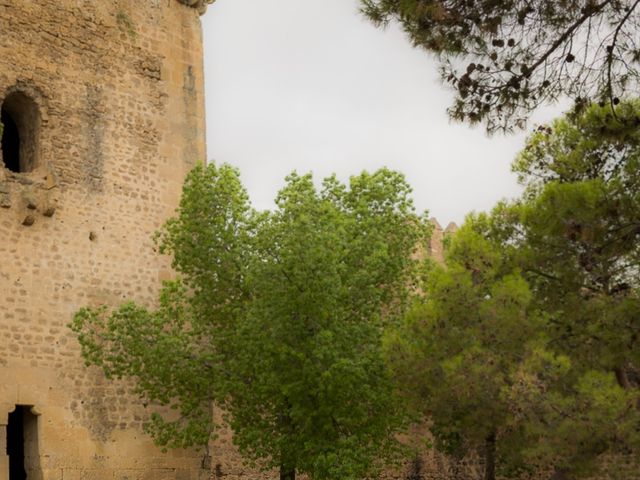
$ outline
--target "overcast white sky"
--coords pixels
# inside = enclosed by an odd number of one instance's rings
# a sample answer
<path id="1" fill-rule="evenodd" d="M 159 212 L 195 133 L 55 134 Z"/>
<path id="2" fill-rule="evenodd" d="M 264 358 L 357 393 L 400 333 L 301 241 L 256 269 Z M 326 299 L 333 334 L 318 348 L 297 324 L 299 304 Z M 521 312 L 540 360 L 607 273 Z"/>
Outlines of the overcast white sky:
<path id="1" fill-rule="evenodd" d="M 444 227 L 450 221 L 461 222 L 468 211 L 490 209 L 497 200 L 516 195 L 519 190 L 514 177 L 510 172 L 510 162 L 523 144 L 525 134 L 488 138 L 482 129 L 449 122 L 445 111 L 453 96 L 438 80 L 436 64 L 422 51 L 413 49 L 402 32 L 393 26 L 385 31 L 376 29 L 358 13 L 358 0 L 217 0 L 204 17 L 208 158 L 237 165 L 256 208 L 271 208 L 276 193 L 283 184 L 284 177 L 294 169 L 301 173 L 312 171 L 317 180 L 334 172 L 344 179 L 365 169 L 371 171 L 384 166 L 403 172 L 414 189 L 414 199 L 418 210 L 428 209 Z M 543 113 L 536 116 L 537 121 L 550 119 L 551 113 Z"/>

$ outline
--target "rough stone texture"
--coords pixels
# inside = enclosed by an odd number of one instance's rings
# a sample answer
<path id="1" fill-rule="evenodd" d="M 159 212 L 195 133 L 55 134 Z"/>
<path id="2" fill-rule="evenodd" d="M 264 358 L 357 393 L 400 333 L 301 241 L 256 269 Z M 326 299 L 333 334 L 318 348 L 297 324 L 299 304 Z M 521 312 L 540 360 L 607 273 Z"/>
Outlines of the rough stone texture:
<path id="1" fill-rule="evenodd" d="M 182 4 L 190 6 L 194 8 L 201 14 L 205 13 L 208 5 L 213 4 L 216 0 L 179 0 Z"/>
<path id="2" fill-rule="evenodd" d="M 150 237 L 177 205 L 184 173 L 198 160 L 205 160 L 202 43 L 198 10 L 172 0 L 0 0 L 0 101 L 19 91 L 36 104 L 40 117 L 31 120 L 37 130 L 37 142 L 24 148 L 36 149 L 34 170 L 16 174 L 0 165 L 0 421 L 0 480 L 7 479 L 6 430 L 8 415 L 17 405 L 34 406 L 36 428 L 24 426 L 29 480 L 115 479 L 120 480 L 172 479 L 194 480 L 204 475 L 201 469 L 202 453 L 191 451 L 160 452 L 140 429 L 150 412 L 132 397 L 129 383 L 107 382 L 97 370 L 84 368 L 78 345 L 66 325 L 79 307 L 104 303 L 115 305 L 127 298 L 152 305 L 161 279 L 170 276 L 169 264 L 154 253 Z"/>
<path id="3" fill-rule="evenodd" d="M 444 247 L 443 242 L 445 233 L 438 222 L 435 218 L 431 218 L 430 220 L 433 229 L 431 233 L 431 237 L 429 245 L 429 251 L 427 252 L 428 256 L 432 258 L 441 263 L 444 262 Z"/>

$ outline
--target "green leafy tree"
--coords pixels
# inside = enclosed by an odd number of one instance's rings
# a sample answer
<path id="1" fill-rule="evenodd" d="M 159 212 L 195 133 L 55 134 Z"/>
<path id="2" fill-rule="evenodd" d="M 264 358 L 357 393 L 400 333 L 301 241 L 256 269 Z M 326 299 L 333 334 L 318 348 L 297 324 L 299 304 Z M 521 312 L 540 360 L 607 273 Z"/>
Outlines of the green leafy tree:
<path id="1" fill-rule="evenodd" d="M 415 45 L 435 54 L 441 62 L 441 78 L 456 91 L 456 98 L 449 112 L 453 119 L 472 123 L 485 122 L 488 131 L 523 128 L 531 112 L 541 105 L 565 96 L 574 99 L 579 107 L 591 101 L 607 102 L 613 108 L 623 96 L 636 93 L 639 87 L 638 66 L 640 59 L 640 46 L 636 33 L 640 25 L 639 2 L 634 0 L 568 0 L 550 1 L 512 0 L 506 1 L 484 0 L 361 0 L 363 12 L 376 24 L 383 25 L 397 19 Z"/>
<path id="2" fill-rule="evenodd" d="M 405 324 L 388 335 L 386 341 L 386 355 L 402 391 L 412 404 L 429 422 L 436 448 L 455 457 L 461 457 L 470 451 L 477 451 L 484 457 L 485 480 L 495 480 L 498 469 L 510 474 L 520 465 L 515 461 L 513 441 L 519 430 L 510 419 L 510 405 L 504 391 L 510 388 L 513 374 L 524 356 L 540 344 L 540 320 L 528 310 L 531 294 L 528 285 L 516 269 L 504 260 L 497 245 L 483 236 L 486 215 L 469 218 L 452 239 L 444 266 L 434 266 L 428 276 L 424 300 L 416 306 L 408 316 Z"/>
<path id="3" fill-rule="evenodd" d="M 153 402 L 173 406 L 179 415 L 165 417 L 155 415 L 149 429 L 159 443 L 173 447 L 207 443 L 211 432 L 211 403 L 224 408 L 241 454 L 264 469 L 279 469 L 281 479 L 292 480 L 299 471 L 317 479 L 359 479 L 375 471 L 400 452 L 395 434 L 404 421 L 404 410 L 381 358 L 382 330 L 402 316 L 411 295 L 416 268 L 413 252 L 429 233 L 425 219 L 414 214 L 409 187 L 402 176 L 385 169 L 351 178 L 348 186 L 330 176 L 318 190 L 309 176 L 291 175 L 277 198 L 275 211 L 259 213 L 251 210 L 235 169 L 212 166 L 196 168 L 188 177 L 177 218 L 170 220 L 158 236 L 161 251 L 172 255 L 179 280 L 164 285 L 159 308 L 152 311 L 129 303 L 111 314 L 105 309 L 80 311 L 73 322 L 87 361 L 102 367 L 109 377 L 136 376 L 140 392 Z"/>
<path id="4" fill-rule="evenodd" d="M 640 246 L 640 178 L 639 174 L 640 146 L 637 129 L 640 107 L 636 101 L 620 104 L 615 116 L 608 107 L 592 106 L 582 114 L 573 114 L 536 130 L 513 166 L 526 190 L 521 200 L 513 205 L 501 205 L 493 212 L 489 236 L 503 245 L 503 253 L 519 266 L 533 293 L 532 306 L 545 314 L 544 330 L 548 345 L 520 366 L 508 395 L 518 422 L 526 423 L 529 440 L 525 453 L 530 461 L 545 459 L 556 468 L 557 478 L 573 478 L 599 474 L 604 467 L 602 459 L 607 456 L 623 460 L 633 458 L 640 447 L 639 426 L 638 323 L 640 311 Z M 629 478 L 622 462 L 608 462 L 607 473 L 614 478 Z"/>
<path id="5" fill-rule="evenodd" d="M 485 478 L 490 479 L 496 471 L 515 479 L 554 466 L 553 480 L 564 480 L 605 475 L 610 478 L 629 479 L 640 447 L 640 376 L 638 372 L 638 335 L 640 312 L 640 168 L 640 137 L 634 125 L 640 117 L 639 103 L 621 103 L 615 115 L 606 107 L 592 106 L 582 114 L 573 114 L 536 130 L 513 166 L 526 190 L 519 201 L 499 204 L 490 215 L 471 216 L 450 243 L 444 266 L 436 267 L 429 275 L 423 303 L 408 316 L 407 322 L 388 338 L 386 354 L 404 395 L 431 421 L 437 447 L 454 455 L 471 449 L 485 453 Z"/>
<path id="6" fill-rule="evenodd" d="M 320 191 L 316 191 L 311 176 L 291 175 L 278 197 L 276 210 L 264 216 L 255 240 L 259 252 L 250 268 L 252 301 L 234 344 L 244 352 L 230 359 L 231 370 L 239 373 L 232 381 L 227 407 L 236 442 L 249 458 L 269 458 L 268 466 L 281 468 L 281 478 L 293 478 L 295 470 L 312 474 L 313 478 L 361 478 L 393 452 L 395 440 L 391 433 L 403 413 L 379 354 L 382 329 L 402 312 L 410 291 L 413 262 L 410 257 L 417 244 L 426 238 L 425 224 L 413 214 L 407 185 L 399 174 L 383 170 L 372 174 L 352 178 L 348 189 L 334 178 L 326 178 Z"/>
<path id="7" fill-rule="evenodd" d="M 581 115 L 570 115 L 538 130 L 513 166 L 527 190 L 519 211 L 518 235 L 510 237 L 521 244 L 521 261 L 538 303 L 549 315 L 548 332 L 555 349 L 571 359 L 573 384 L 566 388 L 555 409 L 538 416 L 538 422 L 554 424 L 546 446 L 563 455 L 557 464 L 567 477 L 588 475 L 598 471 L 603 454 L 619 454 L 618 459 L 638 452 L 640 416 L 636 403 L 640 397 L 638 367 L 639 363 L 640 271 L 640 139 L 637 129 L 640 113 L 639 102 L 627 102 L 620 105 L 615 115 L 606 107 L 593 106 Z M 620 471 L 617 478 L 628 478 L 628 472 Z"/>
<path id="8" fill-rule="evenodd" d="M 513 166 L 527 190 L 519 211 L 519 237 L 522 247 L 522 264 L 544 307 L 553 314 L 554 335 L 565 348 L 587 365 L 615 372 L 622 387 L 631 387 L 628 375 L 640 363 L 638 329 L 640 275 L 640 134 L 635 124 L 640 123 L 640 103 L 622 103 L 616 116 L 606 107 L 592 107 L 583 115 L 565 117 L 549 127 L 542 127 L 533 136 Z"/>
<path id="9" fill-rule="evenodd" d="M 173 256 L 172 266 L 180 276 L 177 280 L 164 283 L 156 310 L 128 302 L 112 312 L 105 306 L 96 309 L 84 308 L 76 314 L 70 327 L 77 335 L 87 364 L 100 366 L 108 378 L 135 377 L 137 390 L 145 402 L 166 406 L 175 414 L 162 416 L 155 413 L 146 428 L 158 444 L 172 448 L 207 445 L 215 427 L 212 423 L 212 404 L 223 398 L 222 380 L 226 374 L 223 359 L 231 350 L 227 340 L 248 299 L 246 287 L 246 266 L 252 253 L 251 240 L 256 219 L 237 171 L 227 165 L 197 167 L 187 176 L 177 216 L 169 220 L 157 236 L 157 242 L 160 252 Z"/>

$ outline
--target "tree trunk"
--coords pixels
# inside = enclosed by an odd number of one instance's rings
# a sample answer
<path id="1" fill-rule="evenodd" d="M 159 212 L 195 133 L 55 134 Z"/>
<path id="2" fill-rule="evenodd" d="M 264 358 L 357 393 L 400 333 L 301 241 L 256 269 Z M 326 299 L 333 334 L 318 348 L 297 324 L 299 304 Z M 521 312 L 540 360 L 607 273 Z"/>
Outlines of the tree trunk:
<path id="1" fill-rule="evenodd" d="M 631 382 L 625 366 L 617 367 L 614 370 L 617 382 L 622 388 L 626 390 L 630 389 L 635 387 Z M 636 401 L 636 408 L 640 411 L 640 397 L 638 397 Z"/>
<path id="2" fill-rule="evenodd" d="M 553 474 L 550 478 L 550 480 L 569 480 L 569 478 L 564 470 L 556 468 Z"/>
<path id="3" fill-rule="evenodd" d="M 626 370 L 624 366 L 620 366 L 622 367 L 616 367 L 614 370 L 618 384 L 623 388 L 625 389 L 629 389 L 632 387 L 631 386 Z"/>
<path id="4" fill-rule="evenodd" d="M 295 480 L 295 468 L 290 468 L 283 465 L 281 465 L 280 468 L 279 479 L 282 480 Z"/>
<path id="5" fill-rule="evenodd" d="M 485 440 L 485 471 L 484 480 L 495 480 L 495 465 L 496 457 L 495 459 L 496 449 L 496 436 L 495 432 L 487 436 Z"/>

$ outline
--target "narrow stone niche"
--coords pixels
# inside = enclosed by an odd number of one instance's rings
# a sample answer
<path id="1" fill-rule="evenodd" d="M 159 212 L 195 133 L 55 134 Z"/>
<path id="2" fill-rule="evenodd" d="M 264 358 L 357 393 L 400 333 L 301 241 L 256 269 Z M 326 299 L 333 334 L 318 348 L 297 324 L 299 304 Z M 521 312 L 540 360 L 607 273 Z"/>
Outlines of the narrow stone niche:
<path id="1" fill-rule="evenodd" d="M 5 98 L 0 109 L 0 120 L 3 126 L 0 146 L 2 153 L 2 159 L 6 168 L 15 173 L 24 173 L 29 172 L 36 168 L 38 161 L 39 130 L 41 121 L 40 114 L 37 104 L 27 95 L 19 91 L 14 91 Z"/>
<path id="2" fill-rule="evenodd" d="M 18 405 L 13 412 L 9 414 L 6 430 L 7 439 L 6 437 L 7 454 L 9 458 L 9 476 L 8 480 L 32 480 L 37 478 L 40 469 L 39 466 L 38 417 L 31 412 L 31 406 L 22 406 Z"/>

